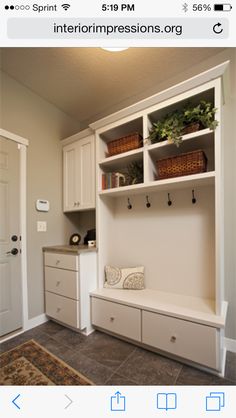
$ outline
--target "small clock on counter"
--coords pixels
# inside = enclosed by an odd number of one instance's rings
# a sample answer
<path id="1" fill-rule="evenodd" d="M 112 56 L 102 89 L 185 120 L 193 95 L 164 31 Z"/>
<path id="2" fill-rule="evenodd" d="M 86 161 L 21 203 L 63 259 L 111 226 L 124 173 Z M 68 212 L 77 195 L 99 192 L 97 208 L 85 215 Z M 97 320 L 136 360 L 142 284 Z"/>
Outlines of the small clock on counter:
<path id="1" fill-rule="evenodd" d="M 81 236 L 77 233 L 75 233 L 71 235 L 69 242 L 70 245 L 79 245 L 80 239 L 81 241 Z"/>

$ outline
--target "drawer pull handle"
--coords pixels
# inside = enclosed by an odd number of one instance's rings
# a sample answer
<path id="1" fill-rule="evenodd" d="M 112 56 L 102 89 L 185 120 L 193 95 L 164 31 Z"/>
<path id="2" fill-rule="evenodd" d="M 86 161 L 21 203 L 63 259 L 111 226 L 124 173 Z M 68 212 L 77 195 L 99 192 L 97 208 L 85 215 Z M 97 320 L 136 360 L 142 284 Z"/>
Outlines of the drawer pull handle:
<path id="1" fill-rule="evenodd" d="M 61 308 L 58 307 L 56 311 L 58 314 L 61 310 Z"/>
<path id="2" fill-rule="evenodd" d="M 56 264 L 57 266 L 60 262 L 60 260 L 56 260 Z"/>
<path id="3" fill-rule="evenodd" d="M 57 281 L 56 284 L 57 288 L 60 284 L 60 281 Z"/>
<path id="4" fill-rule="evenodd" d="M 177 337 L 175 336 L 171 336 L 170 340 L 172 343 L 176 342 Z"/>
<path id="5" fill-rule="evenodd" d="M 116 319 L 114 317 L 110 317 L 110 321 L 112 322 Z"/>

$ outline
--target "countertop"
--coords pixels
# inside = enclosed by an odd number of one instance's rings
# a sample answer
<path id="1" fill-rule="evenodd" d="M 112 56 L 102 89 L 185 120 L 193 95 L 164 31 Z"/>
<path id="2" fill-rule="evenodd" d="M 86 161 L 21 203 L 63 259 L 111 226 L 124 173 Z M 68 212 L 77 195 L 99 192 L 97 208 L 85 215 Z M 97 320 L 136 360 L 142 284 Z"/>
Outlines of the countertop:
<path id="1" fill-rule="evenodd" d="M 58 245 L 56 246 L 49 246 L 43 247 L 43 251 L 59 253 L 80 254 L 86 252 L 96 252 L 98 248 L 94 247 L 89 247 L 86 245 Z"/>

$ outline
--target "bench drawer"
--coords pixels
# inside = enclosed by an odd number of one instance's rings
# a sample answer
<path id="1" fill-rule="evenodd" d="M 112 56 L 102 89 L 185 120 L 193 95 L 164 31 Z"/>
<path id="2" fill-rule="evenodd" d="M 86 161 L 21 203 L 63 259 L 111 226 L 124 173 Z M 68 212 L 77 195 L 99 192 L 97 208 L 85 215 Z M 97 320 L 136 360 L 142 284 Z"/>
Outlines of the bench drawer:
<path id="1" fill-rule="evenodd" d="M 45 291 L 46 299 L 46 314 L 51 317 L 70 326 L 77 328 L 80 328 L 79 302 L 62 296 L 52 293 Z"/>
<path id="2" fill-rule="evenodd" d="M 93 297 L 92 298 L 92 321 L 93 325 L 121 335 L 137 341 L 141 341 L 141 311 L 138 309 L 119 304 Z"/>
<path id="3" fill-rule="evenodd" d="M 142 342 L 159 349 L 179 356 L 206 366 L 216 369 L 218 368 L 219 356 L 217 350 L 219 339 L 219 331 L 215 328 L 175 318 L 146 311 L 143 311 L 142 318 Z"/>
<path id="4" fill-rule="evenodd" d="M 56 253 L 45 252 L 45 256 L 44 254 L 45 260 L 45 266 L 57 267 L 58 268 L 71 270 L 78 271 L 79 264 L 78 260 L 78 256 L 70 254 L 66 254 Z"/>

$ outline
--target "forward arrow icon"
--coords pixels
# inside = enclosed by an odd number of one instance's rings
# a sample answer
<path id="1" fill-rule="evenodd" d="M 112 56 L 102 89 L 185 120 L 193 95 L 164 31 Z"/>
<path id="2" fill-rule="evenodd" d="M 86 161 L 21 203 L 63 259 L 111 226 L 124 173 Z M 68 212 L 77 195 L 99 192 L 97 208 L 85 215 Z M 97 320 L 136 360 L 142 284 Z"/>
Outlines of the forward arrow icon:
<path id="1" fill-rule="evenodd" d="M 65 395 L 65 396 L 69 402 L 65 407 L 64 409 L 67 409 L 73 402 L 69 396 L 67 395 Z"/>

